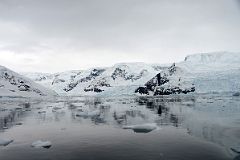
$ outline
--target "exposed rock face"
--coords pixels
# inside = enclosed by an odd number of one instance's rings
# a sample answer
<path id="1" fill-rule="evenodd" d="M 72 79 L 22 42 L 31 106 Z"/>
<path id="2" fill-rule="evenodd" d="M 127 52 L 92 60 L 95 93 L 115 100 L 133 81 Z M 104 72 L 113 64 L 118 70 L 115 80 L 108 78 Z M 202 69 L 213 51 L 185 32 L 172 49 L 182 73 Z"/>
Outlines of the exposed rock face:
<path id="1" fill-rule="evenodd" d="M 142 87 L 138 87 L 135 91 L 135 93 L 141 93 L 139 94 L 149 95 L 149 91 L 146 86 Z"/>
<path id="2" fill-rule="evenodd" d="M 148 70 L 142 70 L 138 75 L 130 74 L 124 69 L 120 68 L 116 68 L 112 74 L 111 76 L 113 80 L 117 79 L 119 77 L 123 78 L 125 80 L 131 80 L 132 82 L 137 80 L 141 78 L 147 71 Z M 127 66 L 126 67 L 127 69 Z"/>
<path id="3" fill-rule="evenodd" d="M 163 95 L 178 94 L 182 93 L 186 94 L 190 92 L 194 92 L 195 91 L 195 87 L 188 88 L 184 89 L 179 88 L 181 87 L 177 87 L 167 88 L 167 89 L 163 87 L 158 87 L 154 93 L 154 95 Z"/>
<path id="4" fill-rule="evenodd" d="M 90 89 L 86 88 L 83 90 L 86 92 L 100 92 L 104 91 L 104 90 L 97 88 L 88 88 Z"/>
<path id="5" fill-rule="evenodd" d="M 177 77 L 179 76 L 175 75 L 176 73 L 181 71 L 181 69 L 175 66 L 175 64 L 172 65 L 172 66 L 159 73 L 145 84 L 144 86 L 140 87 L 135 90 L 135 93 L 137 93 L 145 95 L 149 95 L 151 94 L 155 96 L 158 95 L 163 95 L 178 94 L 182 93 L 186 94 L 190 92 L 194 92 L 195 91 L 195 87 L 192 85 L 191 87 L 187 86 L 182 86 L 181 83 L 181 77 Z"/>

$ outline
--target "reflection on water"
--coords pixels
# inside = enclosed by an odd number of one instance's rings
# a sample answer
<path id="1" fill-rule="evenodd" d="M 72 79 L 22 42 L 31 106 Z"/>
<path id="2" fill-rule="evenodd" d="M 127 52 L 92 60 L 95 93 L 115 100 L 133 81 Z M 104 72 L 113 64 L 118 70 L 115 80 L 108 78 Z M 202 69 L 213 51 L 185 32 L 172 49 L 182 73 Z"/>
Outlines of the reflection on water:
<path id="1" fill-rule="evenodd" d="M 1 106 L 0 111 L 0 132 L 6 129 L 10 128 L 15 125 L 21 125 L 20 120 L 29 114 L 26 113 L 32 110 L 28 109 L 30 108 L 30 104 L 28 103 L 19 103 L 18 105 L 14 104 L 14 107 L 9 109 L 8 104 L 6 105 L 5 103 L 5 107 Z"/>
<path id="2" fill-rule="evenodd" d="M 215 96 L 208 97 L 201 96 L 197 97 L 167 97 L 163 98 L 141 97 L 131 97 L 109 98 L 79 97 L 74 97 L 66 99 L 60 97 L 58 101 L 40 102 L 1 102 L 0 110 L 0 132 L 4 133 L 7 132 L 11 133 L 11 129 L 19 122 L 23 123 L 22 127 L 37 126 L 43 124 L 50 124 L 53 126 L 57 126 L 61 124 L 68 124 L 60 130 L 67 130 L 74 126 L 74 124 L 79 124 L 92 126 L 110 126 L 119 129 L 123 129 L 125 126 L 136 125 L 141 128 L 135 128 L 135 130 L 146 130 L 144 124 L 154 124 L 163 130 L 166 128 L 173 127 L 176 132 L 182 131 L 187 133 L 189 135 L 203 141 L 212 143 L 223 148 L 226 152 L 228 157 L 235 160 L 239 159 L 239 155 L 230 148 L 240 148 L 240 120 L 239 116 L 240 110 L 240 102 L 238 98 Z M 149 129 L 145 134 L 158 131 Z M 52 132 L 59 132 L 52 127 Z M 158 159 L 159 155 L 154 158 Z M 177 157 L 180 159 L 185 157 Z M 127 130 L 125 132 L 130 133 Z"/>

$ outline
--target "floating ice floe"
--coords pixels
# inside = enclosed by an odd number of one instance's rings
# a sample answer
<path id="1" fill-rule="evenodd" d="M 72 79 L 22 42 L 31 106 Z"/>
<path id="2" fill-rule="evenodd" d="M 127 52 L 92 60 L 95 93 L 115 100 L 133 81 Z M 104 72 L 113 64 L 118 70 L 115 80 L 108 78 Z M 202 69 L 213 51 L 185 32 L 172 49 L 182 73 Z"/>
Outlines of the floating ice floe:
<path id="1" fill-rule="evenodd" d="M 43 141 L 40 140 L 33 142 L 31 146 L 35 148 L 42 148 L 40 147 L 44 148 L 48 148 L 47 149 L 51 147 L 52 145 L 53 144 L 49 141 Z"/>
<path id="2" fill-rule="evenodd" d="M 148 123 L 146 124 L 132 125 L 128 126 L 124 126 L 123 129 L 132 129 L 134 132 L 139 133 L 148 133 L 154 130 L 159 129 L 159 127 L 154 123 Z"/>
<path id="3" fill-rule="evenodd" d="M 76 116 L 79 117 L 83 117 L 87 118 L 90 117 L 99 116 L 100 115 L 100 111 L 98 110 L 94 110 L 96 111 L 91 111 L 89 112 L 85 111 L 77 113 Z"/>
<path id="4" fill-rule="evenodd" d="M 52 112 L 62 112 L 60 113 L 64 112 L 64 107 L 60 108 L 62 107 L 53 107 L 52 110 Z"/>
<path id="5" fill-rule="evenodd" d="M 5 139 L 0 139 L 0 146 L 6 146 L 14 141 L 15 140 Z"/>
<path id="6" fill-rule="evenodd" d="M 23 107 L 16 107 L 15 110 L 23 110 Z"/>
<path id="7" fill-rule="evenodd" d="M 53 110 L 59 110 L 63 108 L 60 107 L 53 107 Z"/>
<path id="8" fill-rule="evenodd" d="M 37 112 L 40 114 L 46 113 L 46 111 L 42 110 L 42 111 Z"/>
<path id="9" fill-rule="evenodd" d="M 240 96 L 240 92 L 237 92 L 232 95 L 234 96 Z"/>
<path id="10" fill-rule="evenodd" d="M 16 125 L 22 125 L 24 123 L 19 122 L 17 123 L 14 124 Z"/>

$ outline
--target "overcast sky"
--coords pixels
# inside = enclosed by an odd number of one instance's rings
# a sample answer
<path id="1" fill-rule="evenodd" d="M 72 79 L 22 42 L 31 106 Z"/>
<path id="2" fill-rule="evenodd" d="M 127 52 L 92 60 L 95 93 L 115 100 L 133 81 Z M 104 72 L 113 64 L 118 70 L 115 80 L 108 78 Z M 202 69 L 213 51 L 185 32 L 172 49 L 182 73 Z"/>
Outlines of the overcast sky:
<path id="1" fill-rule="evenodd" d="M 21 71 L 54 72 L 75 69 L 84 69 L 96 66 L 110 66 L 115 63 L 124 62 L 169 63 L 183 60 L 186 55 L 200 52 L 227 51 L 240 52 L 240 4 L 238 0 L 0 0 L 0 65 L 8 67 L 16 71 Z"/>

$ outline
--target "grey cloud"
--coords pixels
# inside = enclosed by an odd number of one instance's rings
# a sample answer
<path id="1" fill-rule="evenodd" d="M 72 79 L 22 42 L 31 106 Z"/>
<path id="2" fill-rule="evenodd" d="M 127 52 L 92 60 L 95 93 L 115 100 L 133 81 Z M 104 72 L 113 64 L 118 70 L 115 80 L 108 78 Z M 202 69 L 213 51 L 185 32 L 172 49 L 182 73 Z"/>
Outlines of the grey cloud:
<path id="1" fill-rule="evenodd" d="M 187 54 L 195 52 L 222 50 L 239 51 L 240 47 L 238 43 L 240 40 L 240 11 L 238 7 L 239 0 L 157 0 L 0 0 L 0 44 L 4 45 L 0 49 L 4 49 L 11 50 L 17 53 L 31 53 L 46 50 L 50 50 L 59 54 L 65 51 L 77 53 L 81 54 L 85 50 L 91 49 L 98 50 L 111 50 L 113 55 L 119 52 L 140 57 L 145 57 L 145 54 L 156 57 L 149 60 L 151 62 L 161 59 L 163 55 L 168 54 L 171 59 L 176 60 L 176 57 L 182 57 Z M 134 61 L 134 59 L 126 59 L 126 61 Z"/>

